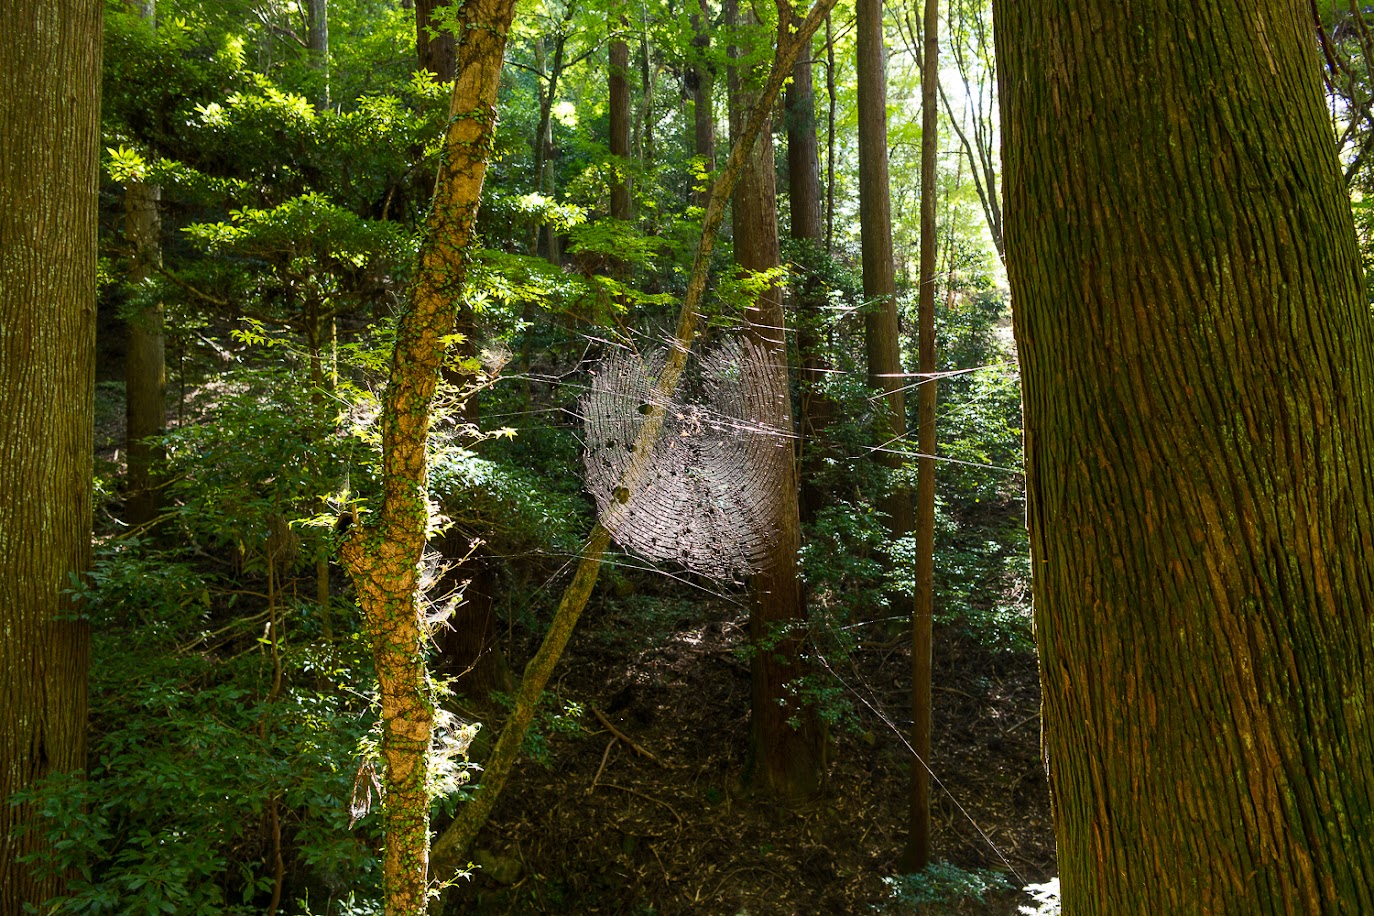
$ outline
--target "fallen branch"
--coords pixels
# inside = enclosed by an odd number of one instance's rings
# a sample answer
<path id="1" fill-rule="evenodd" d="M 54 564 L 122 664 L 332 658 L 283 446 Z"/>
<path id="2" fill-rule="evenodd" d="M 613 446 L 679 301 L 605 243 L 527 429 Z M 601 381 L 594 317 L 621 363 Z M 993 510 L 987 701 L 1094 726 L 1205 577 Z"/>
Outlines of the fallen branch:
<path id="1" fill-rule="evenodd" d="M 660 766 L 669 769 L 674 767 L 670 764 L 666 763 L 650 752 L 636 743 L 615 727 L 601 711 L 593 706 L 589 706 L 590 710 L 606 729 L 616 738 L 623 742 L 638 754 L 651 760 Z"/>

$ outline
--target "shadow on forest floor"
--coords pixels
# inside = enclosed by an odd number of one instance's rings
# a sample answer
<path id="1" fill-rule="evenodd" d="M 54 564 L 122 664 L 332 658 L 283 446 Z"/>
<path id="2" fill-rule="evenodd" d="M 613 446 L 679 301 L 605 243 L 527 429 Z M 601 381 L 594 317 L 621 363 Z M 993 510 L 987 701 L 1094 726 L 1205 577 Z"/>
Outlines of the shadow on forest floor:
<path id="1" fill-rule="evenodd" d="M 751 914 L 960 913 L 1015 914 L 1027 896 L 1009 892 L 988 895 L 987 902 L 917 908 L 893 904 L 884 877 L 894 875 L 905 834 L 909 765 L 896 730 L 909 728 L 910 657 L 907 646 L 860 649 L 840 673 L 849 688 L 856 727 L 836 734 L 826 793 L 810 804 L 790 808 L 747 798 L 738 785 L 748 736 L 749 668 L 739 650 L 747 621 L 742 607 L 713 598 L 693 603 L 669 599 L 658 607 L 657 636 L 642 636 L 651 626 L 608 597 L 591 608 L 561 663 L 555 690 L 561 702 L 584 704 L 581 728 L 570 734 L 547 734 L 548 763 L 522 762 L 478 843 L 474 859 L 487 865 L 456 889 L 457 913 Z M 994 652 L 952 632 L 936 630 L 933 767 L 945 790 L 933 789 L 934 857 L 966 869 L 1015 870 L 1011 885 L 1043 881 L 1054 874 L 1053 838 L 1039 742 L 1039 694 L 1035 658 L 1027 653 Z M 644 756 L 603 726 L 592 707 L 640 749 Z M 636 607 L 656 606 L 638 595 Z"/>

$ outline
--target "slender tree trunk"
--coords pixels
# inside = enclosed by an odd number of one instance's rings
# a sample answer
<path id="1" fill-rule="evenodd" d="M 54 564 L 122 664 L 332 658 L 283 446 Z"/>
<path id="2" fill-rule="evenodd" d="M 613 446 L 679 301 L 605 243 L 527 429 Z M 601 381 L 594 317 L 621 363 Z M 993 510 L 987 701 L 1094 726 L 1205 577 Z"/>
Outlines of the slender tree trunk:
<path id="1" fill-rule="evenodd" d="M 323 110 L 330 106 L 330 65 L 328 15 L 328 0 L 307 0 L 308 26 L 307 42 L 312 64 L 320 73 L 322 82 L 315 100 L 316 108 Z"/>
<path id="2" fill-rule="evenodd" d="M 1066 914 L 1374 914 L 1374 434 L 1374 336 L 1347 199 L 1322 98 L 1310 7 L 1297 1 L 1001 0 L 995 22 L 1004 115 L 1007 252 L 1022 375 L 1036 630 L 1044 695 L 1043 721 Z"/>
<path id="3" fill-rule="evenodd" d="M 132 180 L 125 187 L 125 237 L 131 252 L 127 276 L 138 304 L 128 323 L 125 376 L 126 386 L 126 435 L 127 475 L 126 522 L 134 528 L 150 524 L 159 514 L 161 498 L 154 476 L 165 457 L 162 448 L 147 441 L 165 432 L 166 392 L 165 346 L 162 302 L 148 300 L 151 280 L 161 262 L 160 231 L 160 187 Z"/>
<path id="4" fill-rule="evenodd" d="M 433 720 L 432 696 L 424 665 L 425 630 L 419 592 L 419 566 L 428 524 L 426 448 L 431 418 L 431 400 L 440 375 L 446 340 L 455 324 L 486 166 L 494 140 L 496 104 L 504 48 L 513 13 L 514 0 L 468 0 L 461 8 L 456 78 L 436 196 L 427 224 L 409 304 L 400 321 L 390 377 L 383 404 L 383 497 L 376 519 L 356 526 L 340 548 L 359 595 L 378 672 L 383 727 L 382 750 L 385 766 L 384 852 L 383 873 L 387 916 L 416 916 L 425 912 L 429 853 L 429 801 L 427 775 Z"/>
<path id="5" fill-rule="evenodd" d="M 165 457 L 163 449 L 146 441 L 165 432 L 166 392 L 165 348 L 162 302 L 149 300 L 150 283 L 161 263 L 160 187 L 135 180 L 125 186 L 125 240 L 130 252 L 126 276 L 137 306 L 127 324 L 128 340 L 126 351 L 126 430 L 125 449 L 127 464 L 125 522 L 136 528 L 150 524 L 160 512 L 160 493 L 152 479 Z M 140 13 L 150 29 L 155 28 L 155 0 L 144 0 L 130 5 Z"/>
<path id="6" fill-rule="evenodd" d="M 893 254 L 887 144 L 885 64 L 882 0 L 856 0 L 857 24 L 857 86 L 861 239 L 864 295 L 867 305 L 865 332 L 869 387 L 884 391 L 887 416 L 875 429 L 878 463 L 893 471 L 901 469 L 906 426 L 904 385 Z M 909 488 L 895 483 L 879 507 L 887 515 L 889 533 L 894 540 L 912 532 L 913 508 Z"/>
<path id="7" fill-rule="evenodd" d="M 436 873 L 442 877 L 451 876 L 462 863 L 472 843 L 490 815 L 516 761 L 538 701 L 594 587 L 610 537 L 607 527 L 598 521 L 586 541 L 571 583 L 565 590 L 546 637 L 524 671 L 512 711 L 485 766 L 481 788 L 434 845 Z M 745 126 L 731 148 L 728 160 L 713 184 L 704 214 L 702 228 L 683 298 L 673 342 L 663 368 L 655 382 L 651 405 L 668 404 L 677 387 L 699 328 L 699 308 L 705 294 L 715 242 L 738 177 L 798 53 L 814 33 L 835 0 L 818 0 L 796 32 L 779 39 L 773 66 Z M 632 494 L 643 484 L 665 416 L 662 406 L 652 406 L 632 450 L 635 457 L 626 472 L 624 486 Z"/>
<path id="8" fill-rule="evenodd" d="M 921 375 L 918 391 L 918 470 L 915 537 L 916 557 L 914 601 L 912 623 L 912 747 L 914 756 L 909 807 L 909 834 L 902 865 L 915 872 L 930 864 L 930 776 L 932 709 L 932 631 L 934 596 L 934 576 L 936 408 L 935 279 L 937 249 L 936 218 L 936 167 L 938 131 L 937 89 L 939 84 L 938 0 L 925 0 L 922 63 L 922 118 L 919 291 L 918 296 L 918 370 Z"/>
<path id="9" fill-rule="evenodd" d="M 639 62 L 641 89 L 641 103 L 635 118 L 634 145 L 637 163 L 641 169 L 647 169 L 652 162 L 654 153 L 654 127 L 653 97 L 656 75 L 651 63 L 651 52 L 647 32 L 641 29 L 641 38 L 639 50 Z"/>
<path id="10" fill-rule="evenodd" d="M 536 190 L 552 201 L 556 196 L 555 168 L 557 151 L 552 128 L 552 109 L 565 64 L 567 39 L 571 22 L 576 10 L 576 0 L 568 0 L 555 40 L 552 64 L 541 89 L 540 102 L 540 121 L 534 146 Z M 542 227 L 546 240 L 546 259 L 555 266 L 562 263 L 557 225 L 549 223 Z M 542 57 L 543 38 L 536 38 L 536 53 Z M 535 226 L 535 243 L 533 254 L 537 254 L 537 242 L 541 227 Z M 542 72 L 544 62 L 540 59 L 539 64 Z"/>
<path id="11" fill-rule="evenodd" d="M 626 23 L 624 16 L 613 16 L 611 21 L 613 32 L 609 50 L 609 148 L 615 171 L 611 184 L 610 214 L 614 219 L 628 221 L 631 213 L 631 200 L 629 176 L 630 136 L 630 107 L 628 78 L 629 52 L 628 43 L 622 38 Z"/>
<path id="12" fill-rule="evenodd" d="M 752 701 L 751 706 L 751 743 L 748 781 L 757 792 L 789 798 L 806 798 L 818 791 L 822 777 L 821 729 L 814 705 L 798 706 L 790 687 L 806 673 L 802 658 L 808 619 L 797 569 L 800 529 L 796 464 L 790 438 L 780 438 L 775 516 L 768 522 L 776 538 L 769 558 L 749 582 L 754 601 L 750 616 Z M 771 119 L 763 127 L 743 167 L 732 204 L 732 226 L 736 264 L 745 271 L 758 272 L 775 269 L 781 264 Z M 754 369 L 768 376 L 758 391 L 787 393 L 788 363 L 781 287 L 769 286 L 746 310 L 746 332 L 766 364 Z M 790 396 L 766 397 L 753 390 L 744 394 L 761 427 L 777 430 L 780 437 L 790 437 L 793 430 Z M 752 73 L 731 65 L 729 76 L 731 134 L 741 130 L 750 107 L 756 103 Z M 756 23 L 752 15 L 739 17 L 735 0 L 726 0 L 727 15 L 733 23 Z"/>
<path id="13" fill-rule="evenodd" d="M 696 57 L 691 70 L 691 78 L 694 85 L 693 98 L 694 153 L 703 163 L 704 170 L 708 173 L 715 171 L 715 119 L 713 103 L 715 72 L 708 59 L 710 43 L 710 11 L 709 0 L 699 0 L 699 13 L 692 14 L 692 23 L 695 34 L 693 41 Z M 710 187 L 708 182 L 695 196 L 697 205 L 704 207 L 710 193 Z"/>
<path id="14" fill-rule="evenodd" d="M 416 49 L 419 67 L 434 74 L 441 83 L 451 83 L 455 75 L 456 47 L 454 36 L 451 30 L 439 27 L 434 17 L 450 5 L 451 0 L 415 0 L 414 6 L 417 29 Z"/>
<path id="15" fill-rule="evenodd" d="M 825 232 L 825 248 L 827 255 L 833 252 L 835 204 L 836 115 L 837 113 L 836 68 L 833 29 L 830 16 L 826 16 L 826 64 L 827 107 L 827 162 Z"/>
<path id="16" fill-rule="evenodd" d="M 53 774 L 80 771 L 85 767 L 88 632 L 69 596 L 72 578 L 88 568 L 91 532 L 98 159 L 103 4 L 97 0 L 60 0 L 40 5 L 4 0 L 0 5 L 0 168 L 0 387 L 0 913 L 17 914 L 62 891 L 63 876 L 35 879 L 19 858 L 49 853 L 42 833 L 16 837 L 12 831 L 33 813 L 27 806 L 10 806 L 11 794 Z"/>
<path id="17" fill-rule="evenodd" d="M 611 29 L 615 33 L 610 42 L 610 153 L 616 174 L 610 185 L 610 215 L 617 220 L 629 220 L 629 43 L 619 36 L 625 29 L 625 14 L 614 14 L 611 18 Z"/>
<path id="18" fill-rule="evenodd" d="M 822 330 L 825 322 L 825 295 L 814 273 L 827 255 L 823 251 L 818 146 L 810 47 L 798 57 L 784 98 L 787 121 L 790 235 L 801 247 L 802 269 L 806 272 L 799 285 L 796 300 L 797 347 L 800 366 L 800 508 L 802 520 L 812 519 L 824 500 L 816 479 L 824 458 L 824 434 L 834 410 L 822 391 L 830 367 L 824 351 Z"/>

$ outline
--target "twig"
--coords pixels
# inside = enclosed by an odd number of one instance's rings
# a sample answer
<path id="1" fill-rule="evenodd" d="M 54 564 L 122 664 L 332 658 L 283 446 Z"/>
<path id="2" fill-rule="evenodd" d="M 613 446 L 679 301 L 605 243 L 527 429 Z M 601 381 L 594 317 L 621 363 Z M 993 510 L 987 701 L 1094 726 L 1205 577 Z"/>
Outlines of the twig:
<path id="1" fill-rule="evenodd" d="M 617 789 L 624 791 L 660 805 L 668 809 L 674 816 L 677 820 L 680 827 L 684 825 L 683 817 L 670 805 L 662 800 L 635 789 L 617 784 L 605 783 L 604 787 Z"/>
<path id="2" fill-rule="evenodd" d="M 589 795 L 596 787 L 609 759 L 610 753 L 615 744 L 616 738 L 612 737 L 608 742 L 602 757 L 600 764 L 592 782 L 587 791 Z"/>
<path id="3" fill-rule="evenodd" d="M 616 738 L 622 741 L 634 751 L 667 769 L 674 768 L 671 764 L 666 763 L 644 748 L 637 744 L 613 725 L 601 711 L 595 707 L 589 705 L 588 707 L 600 722 Z"/>

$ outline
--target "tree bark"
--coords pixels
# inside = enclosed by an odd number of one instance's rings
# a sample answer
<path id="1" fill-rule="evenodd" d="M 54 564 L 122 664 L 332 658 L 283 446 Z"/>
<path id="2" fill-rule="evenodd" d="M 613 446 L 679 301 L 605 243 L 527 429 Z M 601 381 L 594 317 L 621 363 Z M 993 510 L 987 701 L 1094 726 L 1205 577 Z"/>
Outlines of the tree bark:
<path id="1" fill-rule="evenodd" d="M 165 345 L 162 302 L 148 300 L 149 285 L 161 264 L 160 186 L 133 179 L 125 187 L 125 241 L 129 251 L 126 278 L 137 305 L 127 325 L 128 336 L 125 367 L 126 419 L 125 451 L 127 464 L 125 522 L 135 529 L 150 525 L 160 512 L 160 491 L 152 479 L 166 455 L 163 449 L 147 441 L 165 432 Z M 155 28 L 155 0 L 142 0 L 128 4 L 143 17 L 149 28 Z"/>
<path id="2" fill-rule="evenodd" d="M 693 101 L 693 127 L 694 153 L 702 162 L 702 169 L 709 174 L 715 170 L 715 119 L 713 102 L 715 71 L 708 58 L 710 43 L 710 9 L 709 0 L 699 0 L 699 12 L 692 14 L 694 60 L 690 72 Z M 710 192 L 709 181 L 693 196 L 697 205 L 704 207 Z"/>
<path id="3" fill-rule="evenodd" d="M 414 6 L 417 29 L 417 55 L 419 67 L 435 74 L 440 83 L 451 83 L 455 77 L 456 45 L 452 31 L 437 27 L 434 16 L 450 5 L 451 0 L 415 0 Z"/>
<path id="4" fill-rule="evenodd" d="M 385 766 L 383 879 L 388 916 L 416 916 L 425 912 L 429 853 L 429 801 L 427 773 L 433 722 L 432 696 L 424 664 L 423 644 L 427 636 L 420 605 L 419 566 L 428 527 L 426 447 L 431 419 L 431 402 L 441 371 L 446 338 L 455 325 L 486 167 L 494 140 L 497 91 L 514 0 L 468 0 L 459 10 L 461 40 L 456 51 L 458 64 L 436 196 L 427 222 L 408 308 L 401 317 L 381 421 L 383 444 L 383 499 L 375 521 L 356 525 L 340 549 L 358 592 L 378 673 L 383 724 L 382 750 Z"/>
<path id="5" fill-rule="evenodd" d="M 807 673 L 802 658 L 808 617 L 797 570 L 800 529 L 796 464 L 790 439 L 793 431 L 790 397 L 767 398 L 746 390 L 746 398 L 761 427 L 778 431 L 780 455 L 774 517 L 768 521 L 775 537 L 770 557 L 750 580 L 753 603 L 750 616 L 751 660 L 751 743 L 747 782 L 762 794 L 791 798 L 808 798 L 820 788 L 822 774 L 821 729 L 813 704 L 799 705 L 792 687 Z M 775 270 L 781 264 L 771 118 L 763 126 L 742 169 L 731 208 L 735 261 L 744 272 Z M 746 333 L 767 363 L 756 370 L 774 377 L 761 390 L 788 392 L 788 365 L 781 286 L 768 286 L 745 311 Z M 752 72 L 733 65 L 729 69 L 730 122 L 734 137 L 742 127 L 750 107 L 757 102 Z M 738 16 L 736 0 L 727 0 L 726 9 L 732 24 L 757 24 L 752 14 Z"/>
<path id="6" fill-rule="evenodd" d="M 322 82 L 315 100 L 316 108 L 323 110 L 330 106 L 330 64 L 328 18 L 328 0 L 307 0 L 308 26 L 307 43 L 312 65 L 320 74 Z"/>
<path id="7" fill-rule="evenodd" d="M 837 104 L 836 69 L 833 27 L 831 18 L 827 15 L 825 36 L 826 52 L 827 125 L 827 162 L 825 232 L 825 250 L 828 255 L 833 252 L 835 204 L 836 115 Z"/>
<path id="8" fill-rule="evenodd" d="M 1359 255 L 1320 86 L 1309 7 L 1297 2 L 1002 0 L 995 21 L 1004 117 L 1008 260 L 1022 373 L 1036 628 L 1044 693 L 1043 730 L 1055 814 L 1064 911 L 1073 914 L 1374 913 L 1374 631 L 1374 327 L 1363 294 Z"/>
<path id="9" fill-rule="evenodd" d="M 631 213 L 631 200 L 629 176 L 630 138 L 630 108 L 628 74 L 629 48 L 622 35 L 627 23 L 623 16 L 613 16 L 611 22 L 613 33 L 609 49 L 609 149 L 615 174 L 611 182 L 610 214 L 614 219 L 628 221 Z"/>
<path id="10" fill-rule="evenodd" d="M 27 806 L 11 807 L 10 796 L 44 777 L 85 768 L 88 630 L 69 594 L 73 579 L 88 567 L 91 535 L 98 157 L 103 4 L 97 0 L 61 0 L 39 5 L 6 0 L 0 4 L 5 40 L 0 45 L 0 239 L 0 472 L 0 912 L 17 914 L 61 892 L 62 876 L 36 880 L 18 858 L 48 852 L 42 833 L 16 837 L 12 831 L 33 813 Z"/>
<path id="11" fill-rule="evenodd" d="M 824 433 L 834 409 L 822 392 L 830 367 L 824 351 L 825 295 L 815 273 L 826 256 L 822 235 L 819 160 L 810 46 L 797 59 L 785 97 L 788 144 L 788 176 L 791 238 L 799 244 L 802 276 L 796 295 L 797 350 L 800 367 L 800 518 L 810 521 L 823 503 L 823 494 L 816 480 L 824 461 Z"/>
<path id="12" fill-rule="evenodd" d="M 906 434 L 906 419 L 893 251 L 887 144 L 887 122 L 882 0 L 856 0 L 857 60 L 856 64 L 859 152 L 860 217 L 864 297 L 867 304 L 865 334 L 869 387 L 885 392 L 886 417 L 876 428 L 877 462 L 894 472 L 903 466 L 902 447 Z M 887 515 L 889 535 L 895 540 L 912 532 L 913 509 L 909 487 L 895 483 L 878 507 Z"/>
<path id="13" fill-rule="evenodd" d="M 130 250 L 127 278 L 139 305 L 127 323 L 128 337 L 125 368 L 127 485 L 125 520 L 132 528 L 150 525 L 159 514 L 161 502 L 160 489 L 154 481 L 155 473 L 165 458 L 164 449 L 147 441 L 164 433 L 166 408 L 165 341 L 163 330 L 163 310 L 161 301 L 146 301 L 150 282 L 161 263 L 160 228 L 160 187 L 133 180 L 125 186 L 125 238 Z"/>
<path id="14" fill-rule="evenodd" d="M 939 84 L 938 0 L 925 0 L 922 63 L 922 119 L 919 286 L 918 297 L 918 468 L 915 537 L 915 583 L 912 622 L 912 780 L 909 801 L 909 833 L 902 864 L 911 871 L 923 870 L 931 861 L 930 780 L 932 708 L 932 634 L 934 595 L 934 576 L 936 408 L 935 277 L 937 248 L 936 221 L 936 168 L 938 129 L 937 89 Z"/>

